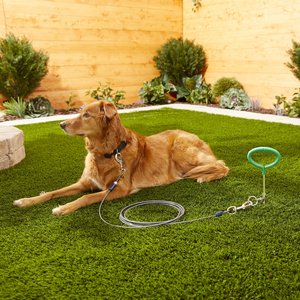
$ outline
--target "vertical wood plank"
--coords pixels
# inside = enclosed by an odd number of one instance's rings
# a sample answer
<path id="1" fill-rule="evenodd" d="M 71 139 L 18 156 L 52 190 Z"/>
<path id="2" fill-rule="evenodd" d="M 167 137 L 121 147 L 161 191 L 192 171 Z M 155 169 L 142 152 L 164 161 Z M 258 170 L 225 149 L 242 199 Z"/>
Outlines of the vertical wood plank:
<path id="1" fill-rule="evenodd" d="M 291 48 L 293 39 L 300 42 L 300 0 L 277 0 L 269 1 L 253 0 L 249 1 L 245 0 L 202 0 L 202 5 L 198 12 L 192 12 L 192 1 L 184 0 L 184 38 L 192 39 L 203 45 L 208 57 L 208 68 L 205 79 L 212 84 L 222 76 L 233 77 L 241 81 L 250 97 L 260 100 L 261 106 L 272 109 L 276 95 L 284 94 L 290 98 L 295 88 L 299 87 L 299 82 L 284 64 L 290 60 L 286 50 Z"/>
<path id="2" fill-rule="evenodd" d="M 3 1 L 5 0 L 0 0 L 0 37 L 5 36 L 6 32 L 6 27 L 5 16 L 4 5 Z"/>

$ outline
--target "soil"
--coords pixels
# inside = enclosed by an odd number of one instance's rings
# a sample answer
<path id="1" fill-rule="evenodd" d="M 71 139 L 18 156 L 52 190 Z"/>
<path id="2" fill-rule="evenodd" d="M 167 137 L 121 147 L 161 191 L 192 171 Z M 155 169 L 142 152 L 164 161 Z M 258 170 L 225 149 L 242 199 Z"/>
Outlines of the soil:
<path id="1" fill-rule="evenodd" d="M 54 111 L 54 115 L 60 115 L 75 114 L 79 112 L 80 110 L 80 108 L 76 108 L 78 109 L 62 110 L 56 110 Z M 0 122 L 2 122 L 14 120 L 21 119 L 20 117 L 9 115 L 1 115 L 0 113 Z M 275 111 L 272 109 L 267 109 L 261 108 L 258 110 L 248 110 L 248 112 L 252 112 L 266 114 L 275 114 Z M 123 108 L 129 109 L 132 108 L 145 107 L 149 105 L 138 103 L 132 103 L 134 104 L 125 105 Z M 214 107 L 219 108 L 219 105 L 215 104 L 210 104 L 208 105 L 204 105 L 206 106 L 210 107 Z M 193 105 L 202 105 L 204 104 L 190 104 Z"/>

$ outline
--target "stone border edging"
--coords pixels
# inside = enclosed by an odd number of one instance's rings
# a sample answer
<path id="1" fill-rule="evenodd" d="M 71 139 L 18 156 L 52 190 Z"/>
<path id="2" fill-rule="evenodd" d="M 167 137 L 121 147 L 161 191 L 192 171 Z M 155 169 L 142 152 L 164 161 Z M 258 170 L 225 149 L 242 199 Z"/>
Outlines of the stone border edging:
<path id="1" fill-rule="evenodd" d="M 10 126 L 0 127 L 0 170 L 6 169 L 11 167 L 15 165 L 25 158 L 24 137 L 23 131 L 17 128 Z"/>

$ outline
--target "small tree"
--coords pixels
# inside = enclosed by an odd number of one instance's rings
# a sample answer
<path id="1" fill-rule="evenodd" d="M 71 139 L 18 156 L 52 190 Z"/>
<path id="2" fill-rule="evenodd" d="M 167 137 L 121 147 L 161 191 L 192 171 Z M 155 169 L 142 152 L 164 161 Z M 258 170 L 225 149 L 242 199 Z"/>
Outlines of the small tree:
<path id="1" fill-rule="evenodd" d="M 202 46 L 196 45 L 193 41 L 173 38 L 163 45 L 157 52 L 157 55 L 153 59 L 156 65 L 162 76 L 167 75 L 174 85 L 183 85 L 183 77 L 192 77 L 195 75 L 204 74 L 206 67 L 206 56 Z"/>
<path id="2" fill-rule="evenodd" d="M 290 56 L 291 62 L 286 63 L 286 64 L 290 69 L 295 76 L 296 78 L 300 80 L 300 43 L 293 41 L 293 48 L 287 51 Z"/>
<path id="3" fill-rule="evenodd" d="M 27 96 L 35 90 L 39 86 L 42 79 L 48 72 L 47 65 L 49 57 L 41 51 L 35 51 L 29 41 L 25 37 L 21 38 L 16 38 L 13 34 L 9 34 L 5 38 L 0 40 L 0 93 L 9 98 L 23 98 Z"/>

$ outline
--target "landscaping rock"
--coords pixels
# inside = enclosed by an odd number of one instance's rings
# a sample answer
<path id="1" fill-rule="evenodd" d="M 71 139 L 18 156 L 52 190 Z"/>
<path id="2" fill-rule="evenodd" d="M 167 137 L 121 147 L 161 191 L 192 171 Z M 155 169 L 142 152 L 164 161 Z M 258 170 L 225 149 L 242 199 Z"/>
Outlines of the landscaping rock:
<path id="1" fill-rule="evenodd" d="M 24 138 L 24 134 L 20 129 L 13 127 L 0 127 L 0 170 L 9 168 L 15 165 L 25 158 Z"/>

